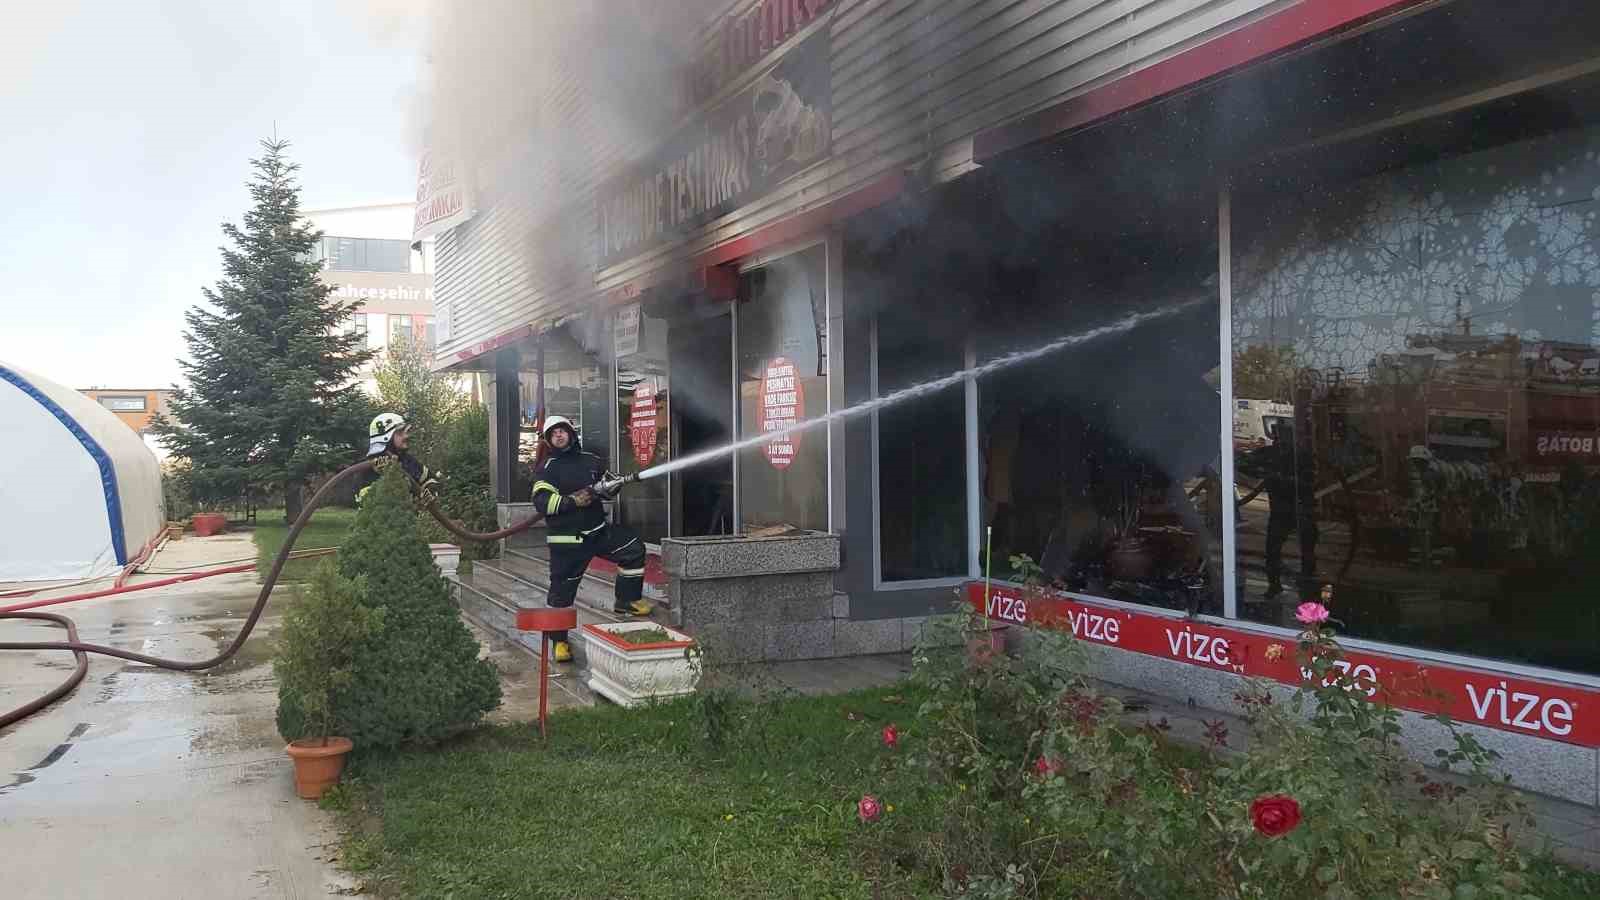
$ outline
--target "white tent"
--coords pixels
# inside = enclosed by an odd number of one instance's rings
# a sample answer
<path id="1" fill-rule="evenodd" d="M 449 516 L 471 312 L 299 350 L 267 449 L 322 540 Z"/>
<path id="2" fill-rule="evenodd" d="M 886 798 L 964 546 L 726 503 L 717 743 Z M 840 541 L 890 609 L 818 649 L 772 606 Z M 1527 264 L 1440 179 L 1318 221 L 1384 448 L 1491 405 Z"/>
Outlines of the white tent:
<path id="1" fill-rule="evenodd" d="M 140 436 L 92 398 L 0 362 L 0 492 L 0 583 L 88 578 L 108 574 L 127 564 L 158 538 L 164 523 L 160 468 Z"/>

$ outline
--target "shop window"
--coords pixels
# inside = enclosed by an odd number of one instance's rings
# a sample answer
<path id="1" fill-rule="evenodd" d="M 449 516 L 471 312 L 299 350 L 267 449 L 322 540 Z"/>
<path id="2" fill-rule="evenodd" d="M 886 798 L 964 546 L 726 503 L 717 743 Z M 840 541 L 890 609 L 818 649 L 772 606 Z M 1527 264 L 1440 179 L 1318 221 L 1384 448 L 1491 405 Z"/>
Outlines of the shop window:
<path id="1" fill-rule="evenodd" d="M 671 443 L 667 365 L 667 321 L 645 315 L 638 318 L 637 344 L 618 347 L 616 386 L 619 472 L 632 474 L 668 461 Z M 669 478 L 650 479 L 629 487 L 618 506 L 619 521 L 635 529 L 646 542 L 658 542 L 669 533 Z"/>
<path id="2" fill-rule="evenodd" d="M 1020 578 L 1025 574 L 1013 561 L 1026 556 L 1051 585 L 1091 595 L 1185 611 L 1221 614 L 1220 397 L 1211 380 L 1218 367 L 1218 306 L 1205 302 L 1168 317 L 980 378 L 978 440 L 984 522 L 992 529 L 992 565 L 996 578 Z M 1047 261 L 1024 274 L 995 325 L 979 338 L 980 357 L 988 360 L 1010 351 L 1036 348 L 1055 337 L 1100 325 L 1126 313 L 1215 296 L 1215 248 L 1201 232 L 1194 245 L 1119 264 L 1082 262 L 1053 271 Z M 1091 298 L 1093 302 L 1062 302 L 1047 289 L 1056 282 L 1072 286 L 1069 296 Z"/>
<path id="3" fill-rule="evenodd" d="M 739 433 L 743 439 L 769 433 L 828 412 L 826 250 L 819 245 L 741 274 L 737 332 L 739 386 Z M 744 532 L 780 527 L 828 530 L 828 430 L 815 429 L 791 434 L 742 452 L 739 461 L 739 512 Z"/>
<path id="4" fill-rule="evenodd" d="M 965 391 L 958 385 L 880 410 L 876 421 L 879 561 L 882 582 L 916 581 L 968 575 Z M 879 312 L 876 333 L 877 394 L 883 396 L 964 369 L 964 341 L 959 335 L 931 333 L 918 303 L 889 303 Z"/>
<path id="5" fill-rule="evenodd" d="M 1294 604 L 1332 584 L 1334 616 L 1352 636 L 1600 674 L 1600 619 L 1593 597 L 1600 580 L 1600 269 L 1600 165 L 1600 128 L 1549 136 L 1316 188 L 1284 190 L 1267 181 L 1248 186 L 1235 200 L 1233 303 L 1234 454 L 1238 476 L 1237 589 L 1243 618 L 1292 626 Z M 1278 413 L 1266 428 L 1260 409 Z"/>

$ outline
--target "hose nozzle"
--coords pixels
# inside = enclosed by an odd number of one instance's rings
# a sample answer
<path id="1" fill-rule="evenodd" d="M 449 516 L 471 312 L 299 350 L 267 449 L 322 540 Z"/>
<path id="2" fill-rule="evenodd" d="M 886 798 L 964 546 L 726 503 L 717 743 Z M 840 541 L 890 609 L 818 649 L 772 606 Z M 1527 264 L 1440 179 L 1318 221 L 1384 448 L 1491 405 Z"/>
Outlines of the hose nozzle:
<path id="1" fill-rule="evenodd" d="M 639 480 L 637 474 L 624 476 L 608 473 L 591 487 L 591 492 L 605 500 L 614 500 L 625 485 Z"/>

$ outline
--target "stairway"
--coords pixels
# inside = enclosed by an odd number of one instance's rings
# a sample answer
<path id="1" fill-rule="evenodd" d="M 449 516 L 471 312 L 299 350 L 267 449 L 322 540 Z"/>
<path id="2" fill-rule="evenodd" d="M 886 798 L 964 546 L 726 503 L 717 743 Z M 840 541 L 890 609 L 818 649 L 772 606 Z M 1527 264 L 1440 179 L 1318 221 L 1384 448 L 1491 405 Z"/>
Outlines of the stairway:
<path id="1" fill-rule="evenodd" d="M 454 577 L 459 605 L 466 614 L 487 628 L 537 655 L 540 645 L 540 634 L 519 632 L 514 625 L 518 606 L 543 606 L 549 585 L 549 564 L 526 548 L 506 547 L 499 559 L 473 561 L 471 574 Z M 575 606 L 580 624 L 617 622 L 623 619 L 611 612 L 614 596 L 612 582 L 590 574 L 581 581 Z M 581 629 L 569 633 L 576 666 L 586 668 L 585 638 Z"/>

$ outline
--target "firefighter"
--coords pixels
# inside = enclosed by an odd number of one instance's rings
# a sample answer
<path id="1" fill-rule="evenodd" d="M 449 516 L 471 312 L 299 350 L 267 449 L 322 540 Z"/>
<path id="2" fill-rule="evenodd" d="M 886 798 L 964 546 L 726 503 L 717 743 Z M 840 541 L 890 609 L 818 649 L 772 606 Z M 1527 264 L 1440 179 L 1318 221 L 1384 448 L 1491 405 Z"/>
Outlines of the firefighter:
<path id="1" fill-rule="evenodd" d="M 547 420 L 542 437 L 549 453 L 538 473 L 531 497 L 536 510 L 545 514 L 551 573 L 547 604 L 552 607 L 571 607 L 590 561 L 597 556 L 618 565 L 613 613 L 624 616 L 649 616 L 652 606 L 641 598 L 646 554 L 642 540 L 629 529 L 609 523 L 600 499 L 591 488 L 608 476 L 602 459 L 583 450 L 580 437 L 567 418 L 554 415 Z M 551 633 L 555 661 L 568 663 L 572 658 L 566 632 Z"/>
<path id="2" fill-rule="evenodd" d="M 1249 454 L 1241 470 L 1262 478 L 1269 505 L 1265 554 L 1265 566 L 1269 585 L 1262 599 L 1273 600 L 1282 594 L 1283 547 L 1291 533 L 1299 538 L 1301 579 L 1302 586 L 1311 584 L 1316 570 L 1315 548 L 1319 538 L 1319 529 L 1314 515 L 1313 476 L 1308 456 L 1295 445 L 1295 430 L 1281 423 L 1273 423 L 1269 429 L 1270 444 Z"/>
<path id="3" fill-rule="evenodd" d="M 433 489 L 438 485 L 439 473 L 432 473 L 408 452 L 409 427 L 401 415 L 387 411 L 376 416 L 369 425 L 369 444 L 366 460 L 372 460 L 387 457 L 394 458 L 415 487 Z M 358 504 L 380 475 L 375 469 L 362 476 L 357 496 Z"/>

